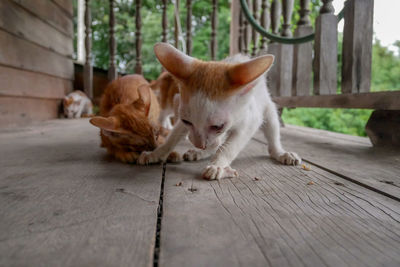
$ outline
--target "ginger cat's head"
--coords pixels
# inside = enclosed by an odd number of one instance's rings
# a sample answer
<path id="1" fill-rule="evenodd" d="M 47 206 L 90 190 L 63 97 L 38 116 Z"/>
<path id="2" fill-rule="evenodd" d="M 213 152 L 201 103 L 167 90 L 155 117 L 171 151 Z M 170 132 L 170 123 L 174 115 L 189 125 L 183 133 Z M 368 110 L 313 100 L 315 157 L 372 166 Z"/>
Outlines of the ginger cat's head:
<path id="1" fill-rule="evenodd" d="M 155 53 L 160 62 L 164 67 L 168 71 L 174 76 L 179 85 L 181 98 L 179 109 L 180 118 L 189 130 L 189 138 L 193 145 L 202 149 L 217 147 L 222 143 L 220 136 L 230 129 L 234 122 L 238 120 L 241 107 L 248 102 L 248 95 L 250 95 L 253 88 L 258 82 L 258 78 L 270 68 L 275 58 L 271 55 L 266 55 L 242 62 L 204 62 L 188 56 L 171 46 L 165 43 L 157 43 L 154 48 Z M 244 59 L 237 58 L 242 61 Z"/>
<path id="2" fill-rule="evenodd" d="M 132 152 L 139 152 L 147 150 L 154 150 L 157 146 L 159 127 L 149 119 L 149 113 L 151 102 L 151 90 L 148 84 L 143 84 L 137 90 L 139 95 L 138 99 L 131 103 L 114 103 L 111 109 L 106 116 L 98 116 L 91 119 L 90 123 L 101 129 L 101 133 L 104 146 L 115 149 Z M 109 90 L 105 92 L 103 104 L 104 106 L 108 105 L 109 98 L 125 98 L 121 93 L 122 89 L 120 88 L 108 87 Z M 126 90 L 125 86 L 122 90 Z"/>

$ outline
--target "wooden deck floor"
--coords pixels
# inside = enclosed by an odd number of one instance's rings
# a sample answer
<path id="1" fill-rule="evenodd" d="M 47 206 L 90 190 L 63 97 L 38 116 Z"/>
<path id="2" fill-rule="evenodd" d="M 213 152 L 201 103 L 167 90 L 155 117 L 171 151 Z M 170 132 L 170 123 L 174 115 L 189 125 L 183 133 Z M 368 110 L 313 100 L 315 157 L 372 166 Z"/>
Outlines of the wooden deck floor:
<path id="1" fill-rule="evenodd" d="M 233 164 L 240 174 L 238 178 L 218 181 L 206 181 L 198 178 L 206 161 L 168 165 L 165 170 L 159 165 L 143 167 L 118 163 L 108 158 L 99 146 L 98 131 L 84 119 L 51 121 L 33 127 L 0 132 L 0 266 L 149 266 L 154 265 L 162 266 L 400 266 L 400 151 L 372 148 L 367 139 L 290 126 L 282 130 L 284 146 L 299 153 L 312 169 L 308 171 L 297 167 L 280 165 L 266 157 L 266 146 L 262 137 L 257 135 Z"/>

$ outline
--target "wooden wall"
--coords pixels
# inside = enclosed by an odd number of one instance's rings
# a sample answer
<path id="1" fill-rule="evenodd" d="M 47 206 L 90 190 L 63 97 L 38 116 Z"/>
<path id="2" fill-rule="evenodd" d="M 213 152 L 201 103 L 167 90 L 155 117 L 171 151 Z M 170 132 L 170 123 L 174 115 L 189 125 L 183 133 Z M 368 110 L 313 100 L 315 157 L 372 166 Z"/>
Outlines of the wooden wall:
<path id="1" fill-rule="evenodd" d="M 73 85 L 74 69 L 72 58 L 73 54 L 73 11 L 72 0 L 0 0 L 0 127 L 15 125 L 23 125 L 36 120 L 44 120 L 58 117 L 58 108 L 64 95 L 72 90 Z"/>

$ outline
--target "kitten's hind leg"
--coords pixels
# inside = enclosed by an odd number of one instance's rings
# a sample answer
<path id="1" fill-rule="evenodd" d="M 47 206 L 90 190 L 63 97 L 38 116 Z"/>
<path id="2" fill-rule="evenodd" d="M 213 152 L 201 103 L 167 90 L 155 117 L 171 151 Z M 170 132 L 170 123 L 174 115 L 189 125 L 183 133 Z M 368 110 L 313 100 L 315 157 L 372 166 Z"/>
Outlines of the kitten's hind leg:
<path id="1" fill-rule="evenodd" d="M 280 139 L 280 124 L 277 111 L 275 106 L 272 102 L 268 104 L 264 115 L 265 120 L 263 126 L 262 124 L 262 129 L 268 143 L 268 149 L 271 157 L 283 164 L 290 165 L 297 165 L 301 163 L 301 159 L 296 153 L 292 152 L 286 152 L 282 147 Z"/>

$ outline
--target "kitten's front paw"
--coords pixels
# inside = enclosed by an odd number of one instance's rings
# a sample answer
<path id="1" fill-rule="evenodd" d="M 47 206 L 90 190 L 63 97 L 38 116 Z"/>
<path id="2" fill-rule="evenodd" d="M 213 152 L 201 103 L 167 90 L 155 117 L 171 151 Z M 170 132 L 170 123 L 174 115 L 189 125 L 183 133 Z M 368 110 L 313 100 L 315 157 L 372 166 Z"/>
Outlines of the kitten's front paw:
<path id="1" fill-rule="evenodd" d="M 137 153 L 133 152 L 129 152 L 117 151 L 119 152 L 115 152 L 115 158 L 124 163 L 135 163 L 139 155 Z"/>
<path id="2" fill-rule="evenodd" d="M 229 166 L 225 167 L 222 167 L 214 165 L 208 165 L 203 172 L 202 177 L 205 179 L 209 180 L 213 180 L 217 179 L 218 180 L 224 178 L 230 178 L 237 177 L 238 175 L 237 171 Z"/>
<path id="3" fill-rule="evenodd" d="M 170 153 L 167 159 L 167 162 L 172 163 L 177 163 L 182 161 L 182 159 L 181 155 L 177 152 L 174 151 Z"/>
<path id="4" fill-rule="evenodd" d="M 284 152 L 283 154 L 279 155 L 276 159 L 281 163 L 287 165 L 299 165 L 301 162 L 302 161 L 300 157 L 294 152 Z"/>
<path id="5" fill-rule="evenodd" d="M 200 151 L 192 149 L 188 150 L 188 151 L 184 153 L 183 157 L 185 161 L 196 161 L 201 159 L 201 157 L 202 153 Z"/>
<path id="6" fill-rule="evenodd" d="M 155 153 L 147 151 L 143 151 L 140 155 L 137 161 L 138 164 L 141 165 L 146 165 L 154 163 L 157 163 L 162 161 L 162 159 L 156 155 L 155 154 Z"/>

